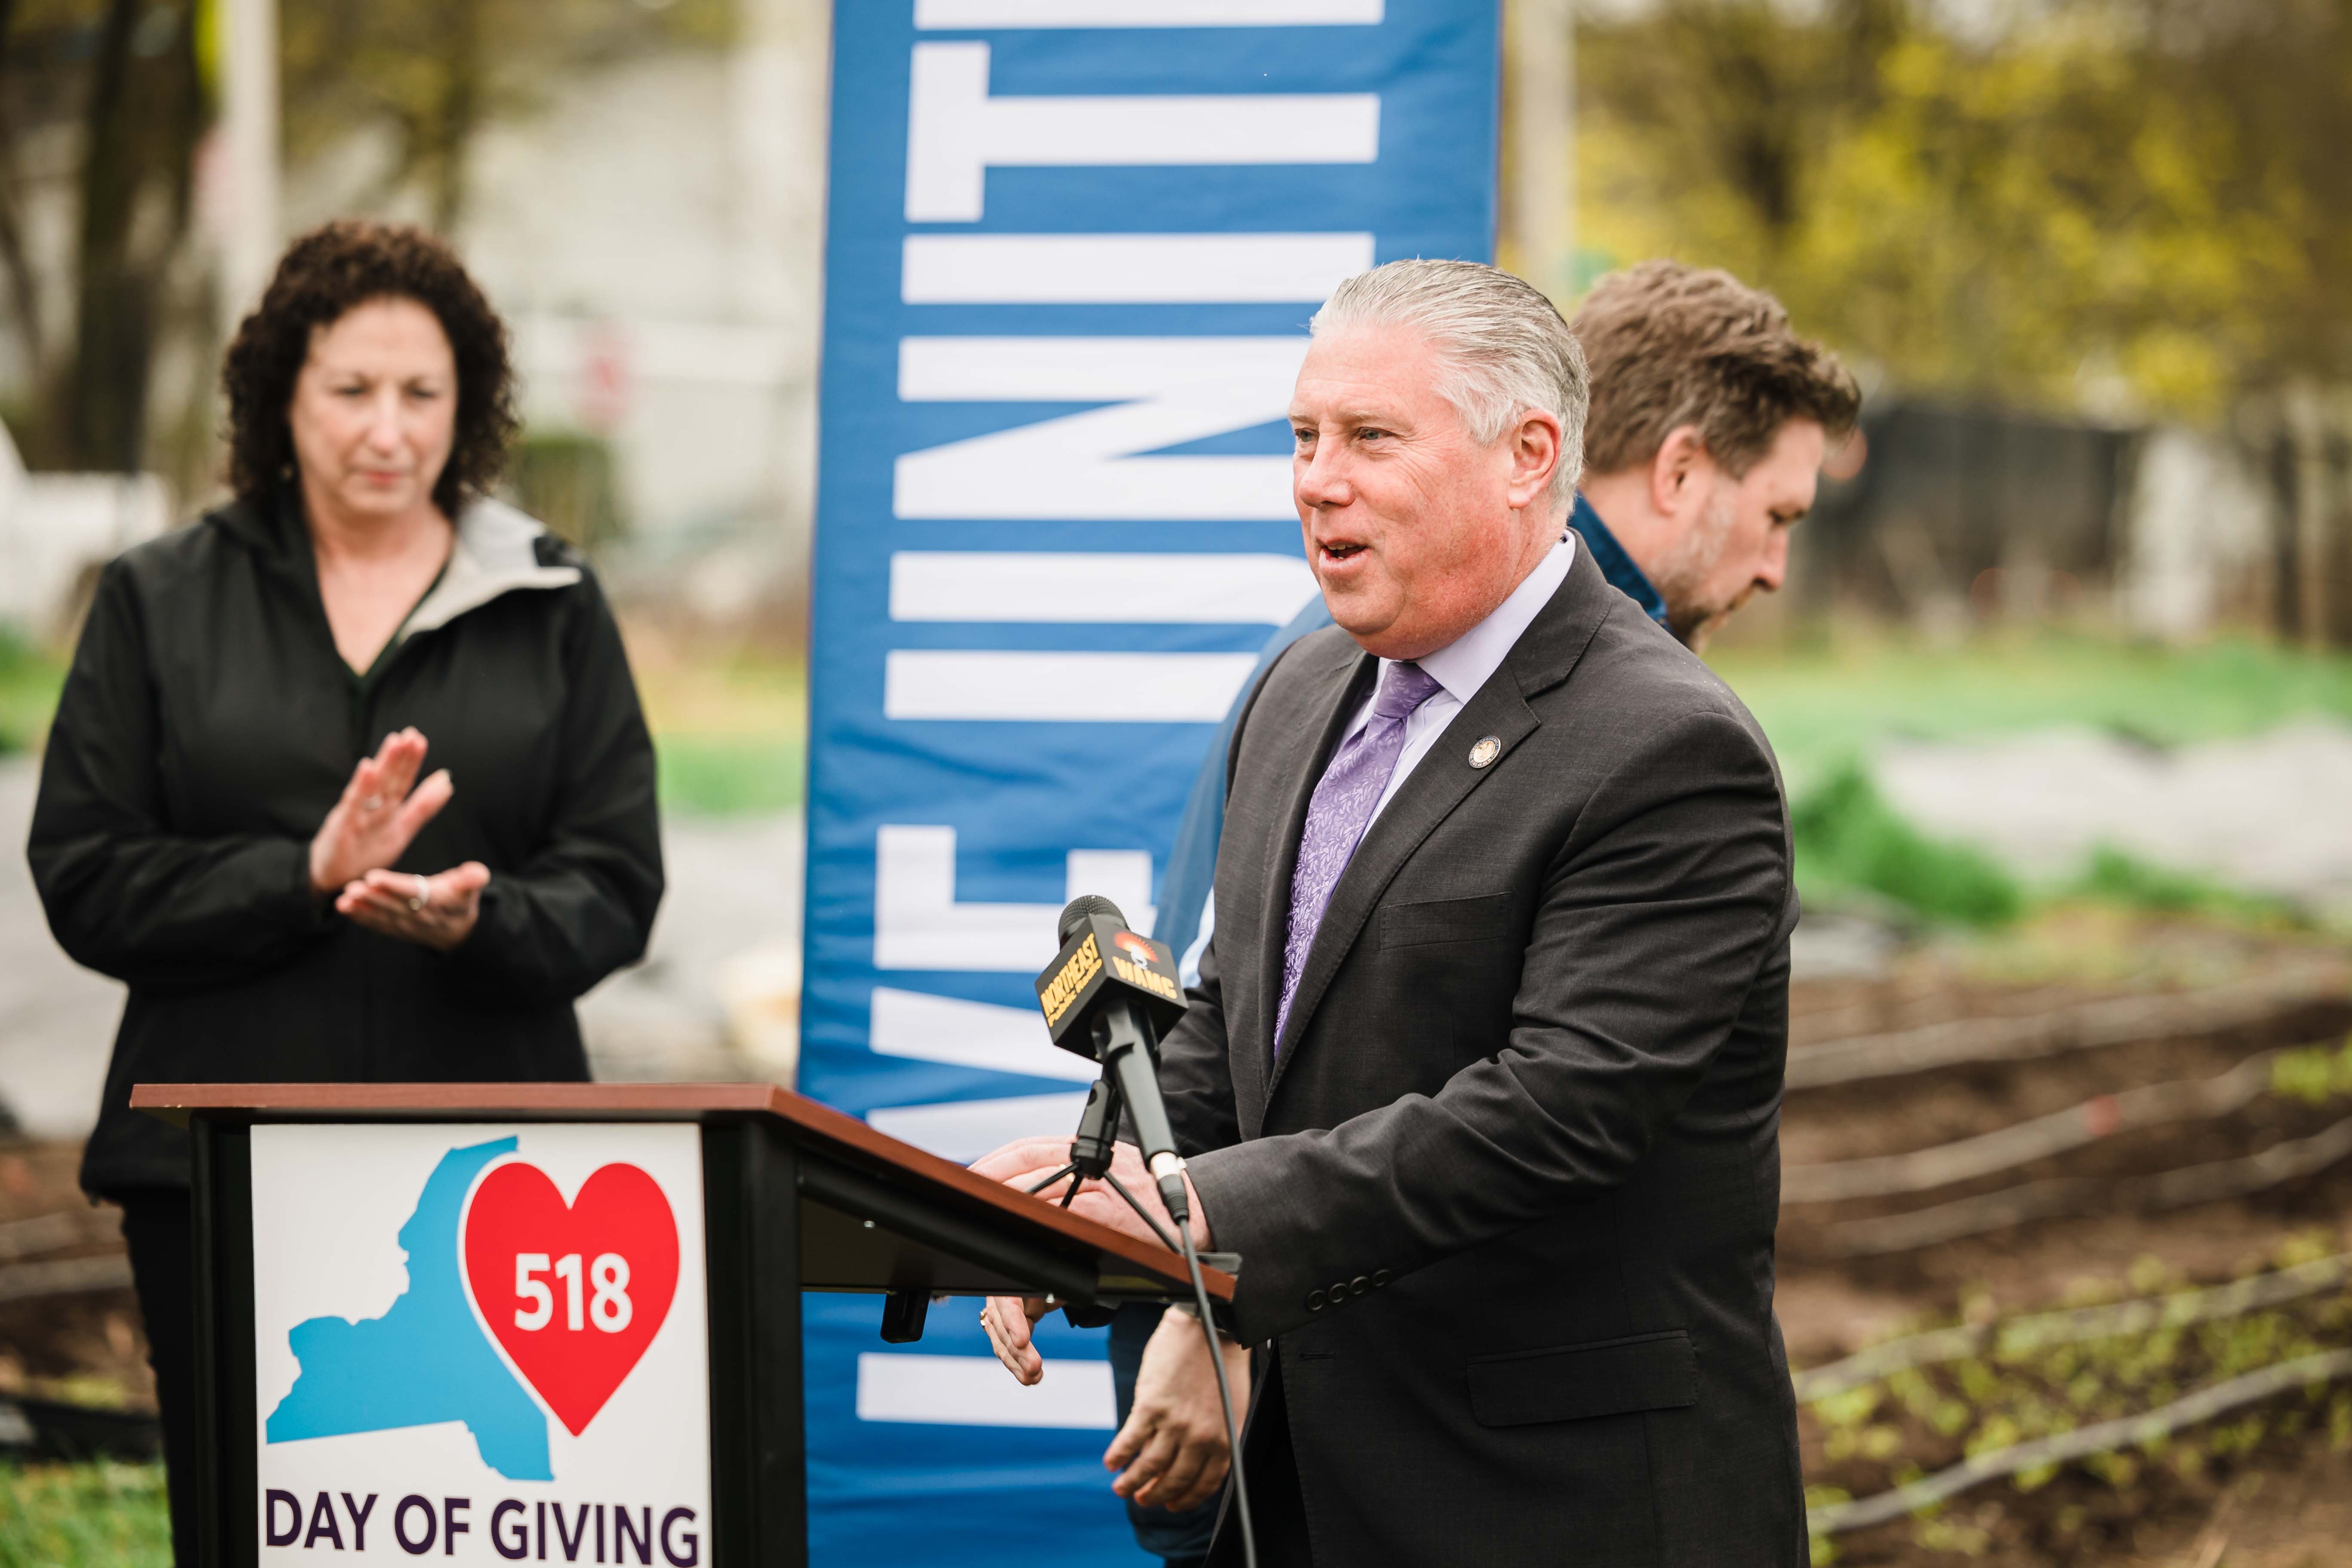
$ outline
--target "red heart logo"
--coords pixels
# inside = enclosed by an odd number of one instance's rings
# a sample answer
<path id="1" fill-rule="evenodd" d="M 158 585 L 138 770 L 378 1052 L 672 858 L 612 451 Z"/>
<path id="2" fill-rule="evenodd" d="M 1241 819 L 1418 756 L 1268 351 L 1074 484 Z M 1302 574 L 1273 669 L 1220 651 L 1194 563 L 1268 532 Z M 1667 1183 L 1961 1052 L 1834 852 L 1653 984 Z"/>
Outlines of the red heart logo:
<path id="1" fill-rule="evenodd" d="M 676 1290 L 680 1247 L 674 1215 L 657 1182 L 637 1166 L 614 1163 L 593 1172 L 568 1207 L 550 1177 L 531 1163 L 511 1163 L 494 1167 L 477 1187 L 464 1224 L 463 1254 L 467 1288 L 483 1320 L 517 1368 L 570 1432 L 580 1436 L 633 1369 L 664 1321 Z"/>

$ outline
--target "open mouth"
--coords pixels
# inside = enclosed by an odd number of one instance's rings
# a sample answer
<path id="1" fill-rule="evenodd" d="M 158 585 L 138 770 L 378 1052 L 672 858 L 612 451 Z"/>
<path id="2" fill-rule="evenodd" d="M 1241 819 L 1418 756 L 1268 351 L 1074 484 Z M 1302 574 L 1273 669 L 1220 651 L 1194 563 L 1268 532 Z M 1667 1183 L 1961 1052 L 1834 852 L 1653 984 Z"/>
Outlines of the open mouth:
<path id="1" fill-rule="evenodd" d="M 1350 559 L 1365 552 L 1368 547 L 1360 544 L 1348 543 L 1325 543 L 1319 547 L 1323 559 L 1328 562 L 1338 562 Z"/>

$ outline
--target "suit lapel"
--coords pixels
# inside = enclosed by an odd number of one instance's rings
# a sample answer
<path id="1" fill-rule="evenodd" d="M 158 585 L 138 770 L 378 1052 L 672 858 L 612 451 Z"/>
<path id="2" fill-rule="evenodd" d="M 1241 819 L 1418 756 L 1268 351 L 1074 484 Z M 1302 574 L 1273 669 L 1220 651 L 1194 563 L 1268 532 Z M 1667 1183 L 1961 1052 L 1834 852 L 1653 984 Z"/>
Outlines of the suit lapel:
<path id="1" fill-rule="evenodd" d="M 1246 1037 L 1231 1043 L 1237 1102 L 1247 1135 L 1253 1135 L 1265 1102 L 1263 1091 L 1281 992 L 1292 878 L 1306 815 L 1314 790 L 1350 717 L 1361 703 L 1377 671 L 1377 660 L 1348 641 L 1335 641 L 1323 667 L 1313 673 L 1304 711 L 1322 715 L 1323 722 L 1313 746 L 1292 752 L 1276 783 L 1277 805 L 1267 826 L 1264 855 L 1267 872 L 1259 924 L 1260 936 L 1258 1005 L 1247 1023 Z"/>
<path id="2" fill-rule="evenodd" d="M 1308 953 L 1265 1098 L 1269 1105 L 1327 989 L 1390 883 L 1433 831 L 1488 778 L 1503 771 L 1517 746 L 1541 724 L 1528 700 L 1563 681 L 1620 595 L 1607 586 L 1588 552 L 1579 551 L 1569 575 L 1496 672 L 1456 714 L 1371 825 L 1337 883 Z M 1279 1002 L 1281 932 L 1286 931 L 1289 875 L 1306 813 L 1302 800 L 1288 820 L 1287 854 L 1279 871 L 1284 923 L 1268 925 L 1273 963 L 1273 1002 Z M 1471 765 L 1468 753 L 1478 740 L 1492 735 L 1501 743 L 1496 758 L 1483 768 Z M 1307 787 L 1321 773 L 1319 759 Z M 1318 756 L 1329 755 L 1328 737 Z M 1273 1026 L 1270 1001 L 1265 1028 Z"/>

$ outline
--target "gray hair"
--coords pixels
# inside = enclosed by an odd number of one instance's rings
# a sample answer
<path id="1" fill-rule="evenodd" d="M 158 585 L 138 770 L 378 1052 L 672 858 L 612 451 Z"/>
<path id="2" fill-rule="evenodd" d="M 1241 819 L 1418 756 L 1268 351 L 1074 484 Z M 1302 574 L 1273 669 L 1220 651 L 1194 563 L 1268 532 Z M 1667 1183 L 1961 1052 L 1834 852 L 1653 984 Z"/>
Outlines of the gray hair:
<path id="1" fill-rule="evenodd" d="M 1590 391 L 1585 356 L 1571 331 L 1551 301 L 1528 282 L 1491 266 L 1454 260 L 1411 259 L 1387 263 L 1343 281 L 1311 321 L 1314 336 L 1360 326 L 1402 326 L 1419 331 L 1434 347 L 1444 366 L 1438 389 L 1475 441 L 1487 446 L 1500 439 L 1531 409 L 1551 413 L 1562 425 L 1561 458 L 1545 494 L 1554 510 L 1564 512 L 1580 470 Z"/>

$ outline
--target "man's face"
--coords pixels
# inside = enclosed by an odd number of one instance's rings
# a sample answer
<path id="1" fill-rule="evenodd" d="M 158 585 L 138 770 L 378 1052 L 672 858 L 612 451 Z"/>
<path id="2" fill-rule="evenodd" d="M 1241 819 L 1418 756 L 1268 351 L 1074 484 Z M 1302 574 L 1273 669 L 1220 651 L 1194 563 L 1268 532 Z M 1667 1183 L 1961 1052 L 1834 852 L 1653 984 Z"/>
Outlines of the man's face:
<path id="1" fill-rule="evenodd" d="M 1364 326 L 1318 337 L 1310 346 L 1291 404 L 1294 491 L 1307 557 L 1334 619 L 1367 650 L 1389 658 L 1415 659 L 1449 645 L 1486 617 L 1521 580 L 1559 531 L 1539 494 L 1553 460 L 1542 455 L 1541 415 L 1490 446 L 1476 444 L 1437 387 L 1444 369 L 1426 339 L 1410 329 Z M 1551 453 L 1557 457 L 1557 421 L 1549 422 Z"/>
<path id="2" fill-rule="evenodd" d="M 1770 448 L 1738 480 L 1702 455 L 1690 479 L 1696 487 L 1694 520 L 1649 575 L 1667 604 L 1672 631 L 1696 651 L 1703 651 L 1715 631 L 1758 590 L 1775 593 L 1785 580 L 1790 529 L 1811 508 L 1826 441 L 1822 425 L 1811 419 L 1792 418 L 1782 426 Z"/>

